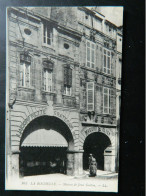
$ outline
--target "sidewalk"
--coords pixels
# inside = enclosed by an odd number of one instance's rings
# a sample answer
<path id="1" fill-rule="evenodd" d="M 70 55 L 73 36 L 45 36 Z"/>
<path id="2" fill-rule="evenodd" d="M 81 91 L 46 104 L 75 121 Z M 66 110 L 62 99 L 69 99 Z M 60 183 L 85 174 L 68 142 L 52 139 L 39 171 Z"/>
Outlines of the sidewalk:
<path id="1" fill-rule="evenodd" d="M 83 175 L 75 176 L 68 176 L 64 174 L 59 173 L 49 174 L 40 175 L 28 176 L 23 177 L 23 179 L 28 179 L 28 180 L 33 178 L 34 179 L 41 178 L 46 179 L 50 178 L 55 180 L 56 179 L 62 179 L 60 180 L 67 179 L 85 179 L 89 178 L 90 180 L 90 178 L 95 179 L 93 178 L 107 179 L 111 179 L 118 178 L 118 173 L 115 173 L 107 171 L 97 170 L 97 176 L 95 177 L 89 177 L 89 171 L 85 171 L 84 169 L 84 173 Z"/>
<path id="2" fill-rule="evenodd" d="M 97 174 L 95 178 L 100 178 L 107 179 L 111 179 L 118 178 L 118 173 L 111 172 L 109 171 L 97 170 L 97 173 L 95 174 Z M 84 171 L 86 175 L 86 177 L 89 177 L 89 171 Z"/>
<path id="3" fill-rule="evenodd" d="M 87 191 L 98 192 L 96 191 L 103 192 L 117 192 L 118 188 L 118 174 L 116 173 L 109 172 L 105 171 L 97 170 L 97 176 L 93 177 L 89 177 L 89 171 L 84 171 L 84 174 L 79 176 L 66 176 L 68 175 L 58 173 L 54 174 L 35 175 L 33 176 L 25 176 L 16 180 L 13 181 L 13 184 L 12 181 L 8 183 L 9 187 L 9 190 L 44 190 L 65 191 Z"/>

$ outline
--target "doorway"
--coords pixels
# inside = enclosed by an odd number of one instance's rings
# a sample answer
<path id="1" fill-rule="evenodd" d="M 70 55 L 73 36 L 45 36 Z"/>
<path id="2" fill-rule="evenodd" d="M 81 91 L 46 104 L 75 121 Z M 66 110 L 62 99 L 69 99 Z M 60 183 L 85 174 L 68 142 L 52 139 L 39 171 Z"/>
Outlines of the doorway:
<path id="1" fill-rule="evenodd" d="M 19 166 L 20 164 L 20 175 L 23 176 L 27 176 L 38 175 L 56 173 L 61 173 L 66 174 L 66 152 L 67 148 L 65 147 L 22 147 L 21 150 L 20 157 L 19 162 L 20 160 Z"/>
<path id="2" fill-rule="evenodd" d="M 89 134 L 85 140 L 83 148 L 84 149 L 83 158 L 83 168 L 84 170 L 88 170 L 89 168 L 89 154 L 92 154 L 96 160 L 97 162 L 97 169 L 102 170 L 104 170 L 104 150 L 111 145 L 110 139 L 104 133 L 96 132 L 96 133 Z"/>

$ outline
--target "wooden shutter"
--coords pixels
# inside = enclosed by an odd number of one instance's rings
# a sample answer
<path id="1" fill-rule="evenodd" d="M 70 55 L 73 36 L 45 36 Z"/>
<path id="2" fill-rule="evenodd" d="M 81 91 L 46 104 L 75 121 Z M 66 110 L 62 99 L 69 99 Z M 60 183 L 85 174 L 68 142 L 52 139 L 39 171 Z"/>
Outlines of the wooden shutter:
<path id="1" fill-rule="evenodd" d="M 87 82 L 87 111 L 94 111 L 94 82 Z"/>
<path id="2" fill-rule="evenodd" d="M 67 67 L 64 67 L 64 86 L 67 86 Z"/>
<path id="3" fill-rule="evenodd" d="M 30 67 L 30 85 L 33 87 L 35 87 L 35 74 L 34 61 L 32 59 Z"/>
<path id="4" fill-rule="evenodd" d="M 112 115 L 116 115 L 116 93 L 114 89 L 110 89 L 110 112 Z"/>
<path id="5" fill-rule="evenodd" d="M 72 87 L 72 69 L 70 67 L 68 70 L 68 86 L 71 87 Z"/>
<path id="6" fill-rule="evenodd" d="M 66 66 L 65 68 L 64 66 L 64 86 L 72 87 L 72 69 Z"/>

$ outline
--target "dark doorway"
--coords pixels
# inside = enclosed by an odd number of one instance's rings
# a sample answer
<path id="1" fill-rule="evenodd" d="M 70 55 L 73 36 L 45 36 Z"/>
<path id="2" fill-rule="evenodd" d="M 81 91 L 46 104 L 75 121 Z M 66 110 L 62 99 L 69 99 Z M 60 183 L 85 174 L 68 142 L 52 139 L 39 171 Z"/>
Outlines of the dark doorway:
<path id="1" fill-rule="evenodd" d="M 85 140 L 84 145 L 83 164 L 83 169 L 86 170 L 89 168 L 89 154 L 93 154 L 93 155 L 97 162 L 97 169 L 102 170 L 104 170 L 104 151 L 107 147 L 111 145 L 110 139 L 105 134 L 101 133 L 97 132 L 99 133 L 93 133 L 88 136 L 87 137 Z"/>
<path id="2" fill-rule="evenodd" d="M 20 175 L 22 176 L 37 175 L 46 174 L 57 173 L 61 173 L 65 174 L 66 172 L 66 152 L 67 148 L 65 147 L 22 147 L 21 150 L 19 162 L 20 168 Z"/>

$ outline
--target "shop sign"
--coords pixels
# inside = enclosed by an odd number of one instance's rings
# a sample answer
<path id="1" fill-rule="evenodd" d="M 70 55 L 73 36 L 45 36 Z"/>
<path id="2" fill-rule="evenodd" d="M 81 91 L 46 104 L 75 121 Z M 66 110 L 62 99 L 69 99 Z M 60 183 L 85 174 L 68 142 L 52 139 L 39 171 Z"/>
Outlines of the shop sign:
<path id="1" fill-rule="evenodd" d="M 92 133 L 97 132 L 101 132 L 109 136 L 111 136 L 113 134 L 112 130 L 106 129 L 108 128 L 100 127 L 89 127 L 91 128 L 87 128 L 84 132 L 86 135 L 87 136 Z"/>
<path id="2" fill-rule="evenodd" d="M 54 111 L 54 116 L 58 117 L 59 118 L 65 122 L 72 131 L 73 127 L 71 123 L 66 117 L 67 116 L 65 116 L 59 112 L 58 111 Z"/>
<path id="3" fill-rule="evenodd" d="M 34 112 L 27 117 L 22 123 L 19 128 L 19 132 L 22 133 L 22 132 L 27 124 L 28 124 L 34 119 L 40 116 L 45 115 L 46 115 L 46 109 L 41 109 L 41 110 Z M 65 122 L 72 131 L 73 127 L 70 121 L 62 114 L 56 111 L 54 111 L 54 116 L 58 117 L 59 118 Z"/>
<path id="4" fill-rule="evenodd" d="M 46 110 L 45 109 L 41 109 L 41 110 L 34 112 L 27 117 L 20 126 L 19 131 L 21 133 L 27 124 L 28 124 L 34 119 L 40 116 L 45 115 L 46 115 Z"/>

